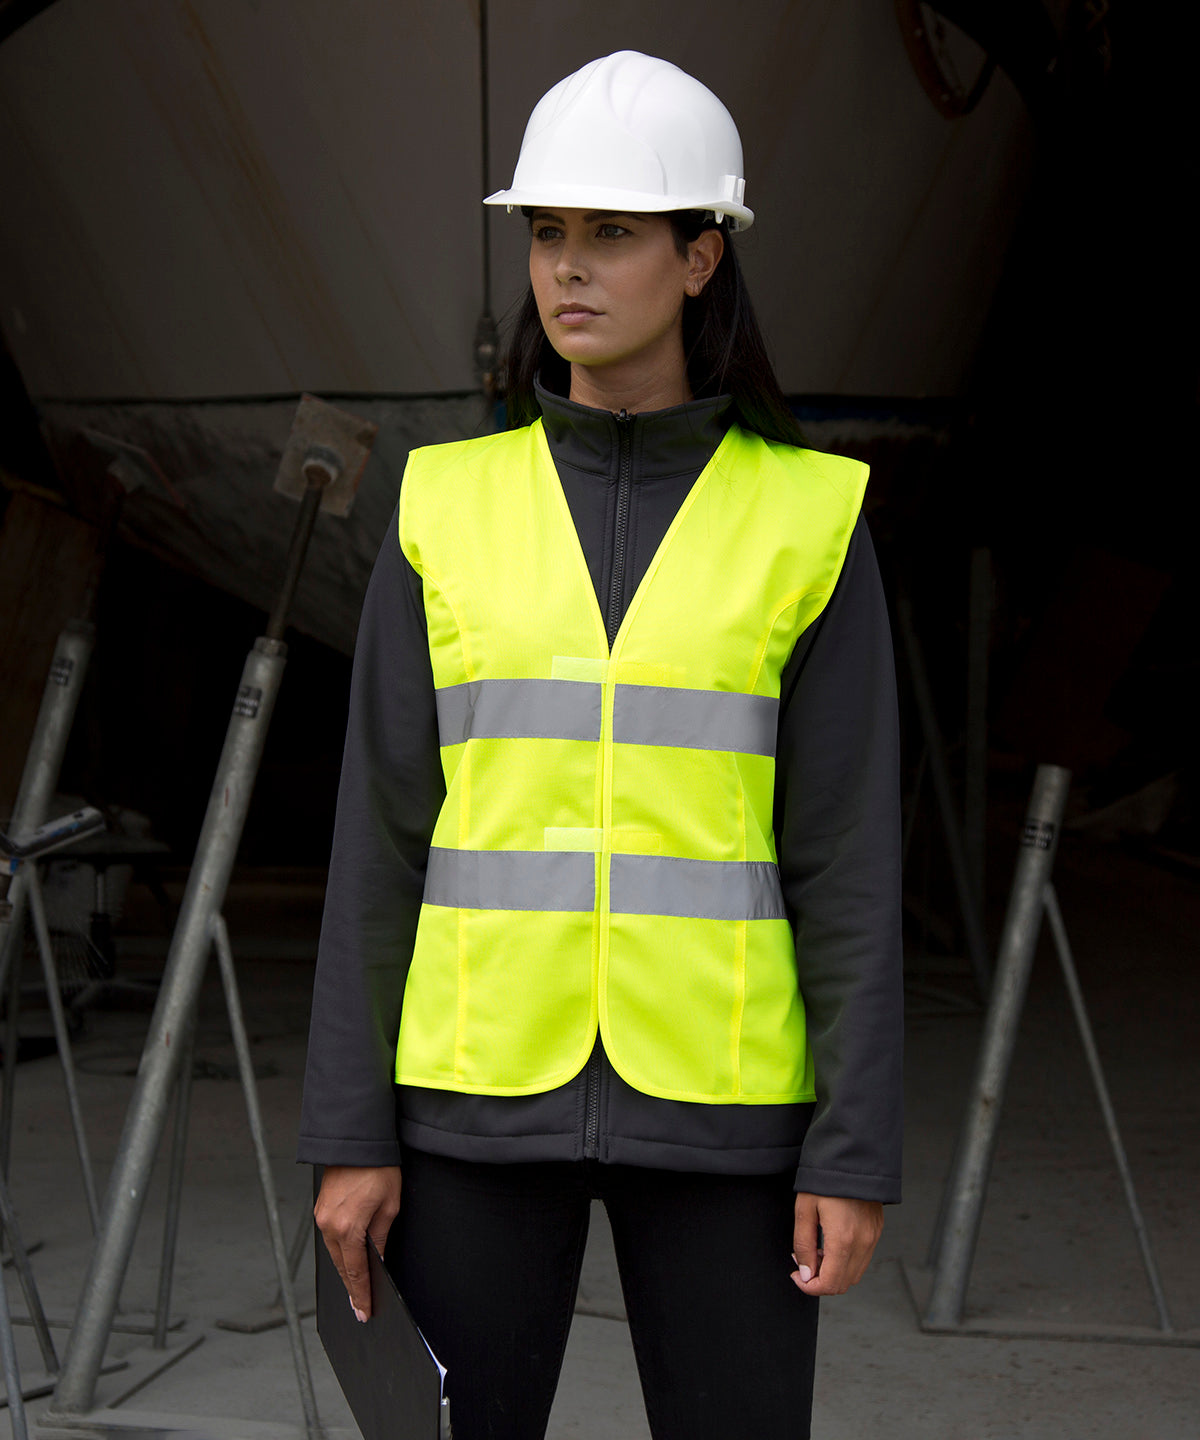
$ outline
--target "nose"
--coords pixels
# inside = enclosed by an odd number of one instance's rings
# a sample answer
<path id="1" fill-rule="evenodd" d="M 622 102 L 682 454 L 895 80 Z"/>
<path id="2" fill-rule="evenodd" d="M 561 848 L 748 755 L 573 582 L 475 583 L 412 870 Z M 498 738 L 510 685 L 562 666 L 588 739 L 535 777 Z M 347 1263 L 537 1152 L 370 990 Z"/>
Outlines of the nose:
<path id="1" fill-rule="evenodd" d="M 586 282 L 588 277 L 586 268 L 575 245 L 565 241 L 557 258 L 554 271 L 556 280 L 561 284 L 567 284 L 573 281 Z"/>

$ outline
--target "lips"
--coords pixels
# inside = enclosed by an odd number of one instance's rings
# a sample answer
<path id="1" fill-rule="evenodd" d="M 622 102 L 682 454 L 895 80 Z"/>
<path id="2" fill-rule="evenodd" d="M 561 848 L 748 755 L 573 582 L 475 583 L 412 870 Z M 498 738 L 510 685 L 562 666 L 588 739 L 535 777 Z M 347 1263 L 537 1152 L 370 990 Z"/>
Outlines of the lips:
<path id="1" fill-rule="evenodd" d="M 555 308 L 552 313 L 553 318 L 559 318 L 568 319 L 575 316 L 593 316 L 600 313 L 585 305 L 575 302 L 564 302 Z"/>

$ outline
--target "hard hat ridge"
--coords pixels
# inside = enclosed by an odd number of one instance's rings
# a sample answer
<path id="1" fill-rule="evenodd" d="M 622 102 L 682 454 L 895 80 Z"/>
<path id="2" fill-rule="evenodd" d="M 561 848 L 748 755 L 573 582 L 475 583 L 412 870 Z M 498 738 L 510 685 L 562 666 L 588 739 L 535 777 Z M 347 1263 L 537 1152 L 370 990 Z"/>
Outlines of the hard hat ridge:
<path id="1" fill-rule="evenodd" d="M 669 62 L 628 50 L 592 61 L 554 86 L 536 105 L 527 124 L 511 187 L 487 197 L 484 203 L 514 206 L 543 205 L 652 212 L 683 210 L 711 211 L 734 229 L 749 228 L 754 214 L 744 203 L 741 144 L 735 124 L 721 101 L 704 85 Z"/>

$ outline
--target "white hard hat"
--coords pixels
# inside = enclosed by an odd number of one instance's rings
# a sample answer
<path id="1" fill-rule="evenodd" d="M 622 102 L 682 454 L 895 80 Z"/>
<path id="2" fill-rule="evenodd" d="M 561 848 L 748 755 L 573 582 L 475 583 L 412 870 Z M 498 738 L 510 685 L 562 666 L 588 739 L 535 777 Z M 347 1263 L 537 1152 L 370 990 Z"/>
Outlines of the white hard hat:
<path id="1" fill-rule="evenodd" d="M 536 105 L 527 124 L 511 187 L 486 197 L 484 204 L 514 206 L 555 206 L 641 212 L 689 210 L 713 212 L 718 220 L 727 219 L 732 230 L 749 228 L 755 215 L 743 202 L 742 147 L 734 121 L 721 101 L 704 85 L 671 63 L 633 51 L 622 51 L 591 62 L 554 86 Z"/>

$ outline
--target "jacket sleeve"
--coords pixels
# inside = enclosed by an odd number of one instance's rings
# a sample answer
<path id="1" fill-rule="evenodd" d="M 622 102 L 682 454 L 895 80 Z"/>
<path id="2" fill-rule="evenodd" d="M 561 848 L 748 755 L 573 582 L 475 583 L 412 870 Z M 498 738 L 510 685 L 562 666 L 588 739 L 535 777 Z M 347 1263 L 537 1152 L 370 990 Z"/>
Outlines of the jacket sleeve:
<path id="1" fill-rule="evenodd" d="M 315 979 L 298 1159 L 321 1164 L 387 1165 L 400 1163 L 395 1126 L 393 1073 L 402 999 L 414 942 L 434 824 L 445 794 L 421 582 L 400 549 L 395 513 L 367 589 L 356 642 L 347 731 Z"/>
<path id="2" fill-rule="evenodd" d="M 837 586 L 825 610 L 799 643 L 782 677 L 775 822 L 782 888 L 795 936 L 798 971 L 815 1071 L 816 1102 L 794 1185 L 805 1192 L 894 1203 L 900 1199 L 903 995 L 900 902 L 899 750 L 894 666 L 889 620 L 873 548 L 865 522 L 859 518 Z"/>

